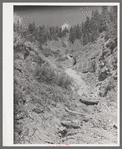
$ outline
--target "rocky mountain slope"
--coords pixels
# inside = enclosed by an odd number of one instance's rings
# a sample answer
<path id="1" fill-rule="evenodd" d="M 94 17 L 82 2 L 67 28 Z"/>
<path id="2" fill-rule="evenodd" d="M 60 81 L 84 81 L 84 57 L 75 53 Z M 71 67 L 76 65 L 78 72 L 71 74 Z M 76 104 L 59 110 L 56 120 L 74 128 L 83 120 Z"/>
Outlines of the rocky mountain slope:
<path id="1" fill-rule="evenodd" d="M 28 42 L 16 33 L 14 36 L 14 144 L 57 144 L 55 145 L 63 144 L 67 145 L 76 144 L 117 144 L 118 140 L 117 108 L 117 44 L 110 38 L 106 43 L 103 37 L 99 37 L 95 43 L 90 43 L 83 47 L 79 45 L 78 46 L 70 45 L 70 51 L 62 41 L 52 41 L 45 44 L 41 50 L 39 49 L 37 44 Z M 76 59 L 76 65 L 74 65 L 67 59 L 66 59 L 68 53 L 72 54 Z"/>

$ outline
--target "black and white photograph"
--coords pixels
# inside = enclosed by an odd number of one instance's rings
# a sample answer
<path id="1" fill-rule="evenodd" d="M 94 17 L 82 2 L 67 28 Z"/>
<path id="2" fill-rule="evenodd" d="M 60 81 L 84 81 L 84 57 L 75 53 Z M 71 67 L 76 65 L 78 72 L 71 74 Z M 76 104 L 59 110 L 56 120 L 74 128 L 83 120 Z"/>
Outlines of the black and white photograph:
<path id="1" fill-rule="evenodd" d="M 12 48 L 9 56 L 12 55 L 12 78 L 12 91 L 13 97 L 8 96 L 5 101 L 9 104 L 11 101 L 12 109 L 10 106 L 12 113 L 12 135 L 13 145 L 21 145 L 56 146 L 96 146 L 118 146 L 120 133 L 119 128 L 119 79 L 119 3 L 89 3 L 85 5 L 81 3 L 56 4 L 47 3 L 43 4 L 39 3 L 13 3 L 12 7 L 12 38 L 11 40 Z M 5 132 L 10 128 L 4 128 L 5 136 L 9 132 Z M 7 107 L 3 106 L 5 113 L 7 113 Z M 9 127 L 6 123 L 7 115 L 3 124 Z M 5 18 L 10 10 L 6 9 Z M 9 91 L 4 88 L 7 95 L 9 95 Z M 9 50 L 6 42 L 4 47 Z M 7 26 L 11 25 L 8 21 Z M 9 65 L 10 61 L 7 62 Z"/>

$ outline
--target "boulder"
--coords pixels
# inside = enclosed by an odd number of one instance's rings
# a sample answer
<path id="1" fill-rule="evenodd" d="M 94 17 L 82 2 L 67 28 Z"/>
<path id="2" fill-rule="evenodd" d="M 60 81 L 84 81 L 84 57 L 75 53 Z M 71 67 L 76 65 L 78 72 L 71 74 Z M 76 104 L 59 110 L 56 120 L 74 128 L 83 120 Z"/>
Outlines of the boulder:
<path id="1" fill-rule="evenodd" d="M 104 58 L 108 57 L 111 53 L 111 50 L 107 48 L 102 52 L 102 57 Z"/>
<path id="2" fill-rule="evenodd" d="M 105 81 L 107 82 L 104 82 L 104 83 L 100 85 L 99 90 L 99 96 L 104 97 L 107 95 L 108 89 L 107 91 L 107 87 L 109 83 L 110 82 Z"/>
<path id="3" fill-rule="evenodd" d="M 101 70 L 98 76 L 98 80 L 100 81 L 104 81 L 110 74 L 110 70 L 109 69 L 105 67 L 106 68 L 103 68 L 102 72 Z"/>
<path id="4" fill-rule="evenodd" d="M 105 42 L 104 46 L 111 49 L 113 51 L 116 46 L 117 46 L 115 41 L 114 40 L 110 38 L 110 39 Z"/>

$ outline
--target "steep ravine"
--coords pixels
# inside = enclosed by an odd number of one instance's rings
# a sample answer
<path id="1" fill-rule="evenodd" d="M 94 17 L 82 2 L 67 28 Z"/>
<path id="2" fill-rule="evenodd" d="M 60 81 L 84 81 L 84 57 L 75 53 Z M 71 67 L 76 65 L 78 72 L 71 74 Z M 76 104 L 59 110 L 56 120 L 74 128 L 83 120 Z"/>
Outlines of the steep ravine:
<path id="1" fill-rule="evenodd" d="M 72 91 L 68 91 L 57 85 L 51 84 L 45 81 L 44 76 L 40 78 L 36 78 L 33 74 L 33 67 L 35 72 L 36 64 L 32 60 L 32 55 L 27 56 L 27 59 L 22 58 L 22 52 L 17 52 L 15 58 L 15 82 L 15 101 L 20 103 L 15 103 L 15 122 L 15 134 L 14 144 L 52 144 L 58 145 L 65 144 L 63 145 L 80 144 L 116 144 L 118 139 L 117 115 L 117 101 L 113 99 L 114 95 L 116 98 L 116 92 L 112 90 L 109 91 L 106 97 L 100 97 L 97 91 L 97 88 L 89 86 L 83 79 L 83 75 L 76 71 L 71 68 L 67 68 L 65 71 L 66 74 L 73 79 L 72 87 Z M 53 65 L 49 63 L 50 68 L 56 68 L 56 65 L 54 63 Z M 41 61 L 41 65 L 43 65 L 44 61 Z M 37 53 L 37 54 L 39 57 L 39 53 Z M 46 59 L 43 60 L 46 61 Z"/>

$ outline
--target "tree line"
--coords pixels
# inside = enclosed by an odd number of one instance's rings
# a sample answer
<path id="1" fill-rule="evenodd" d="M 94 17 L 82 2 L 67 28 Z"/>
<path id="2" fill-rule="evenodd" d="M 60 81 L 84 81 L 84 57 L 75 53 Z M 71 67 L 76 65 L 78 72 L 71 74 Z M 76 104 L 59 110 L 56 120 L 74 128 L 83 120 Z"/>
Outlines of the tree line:
<path id="1" fill-rule="evenodd" d="M 100 33 L 105 32 L 105 40 L 111 38 L 115 40 L 117 39 L 117 6 L 110 7 L 110 9 L 109 10 L 107 6 L 103 6 L 102 9 L 101 13 L 99 13 L 97 9 L 92 11 L 91 16 L 91 18 L 90 18 L 87 16 L 85 21 L 80 24 L 74 26 L 70 28 L 69 40 L 70 40 L 73 44 L 76 39 L 79 39 L 83 45 L 85 45 L 90 42 L 95 42 Z"/>
<path id="2" fill-rule="evenodd" d="M 112 38 L 112 39 L 117 40 L 117 6 L 113 6 L 108 9 L 108 7 L 106 6 L 102 6 L 102 10 L 100 14 L 97 9 L 92 11 L 91 16 L 92 17 L 89 17 L 87 16 L 85 21 L 80 24 L 74 25 L 76 26 L 71 26 L 69 30 L 66 27 L 63 31 L 60 26 L 45 27 L 44 25 L 42 26 L 37 27 L 35 26 L 35 22 L 29 24 L 27 29 L 25 30 L 24 31 L 21 24 L 20 26 L 19 19 L 17 23 L 14 23 L 14 32 L 18 32 L 19 33 L 26 39 L 32 42 L 38 41 L 40 48 L 42 44 L 43 44 L 48 40 L 58 40 L 58 38 L 62 38 L 62 37 L 66 36 L 67 33 L 69 33 L 69 40 L 72 44 L 77 39 L 79 39 L 80 40 L 82 45 L 85 45 L 89 43 L 90 42 L 95 42 L 100 33 L 105 32 L 105 40 Z"/>

